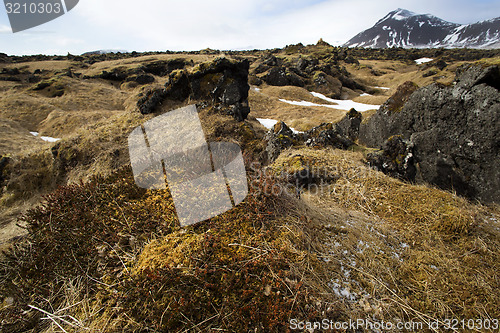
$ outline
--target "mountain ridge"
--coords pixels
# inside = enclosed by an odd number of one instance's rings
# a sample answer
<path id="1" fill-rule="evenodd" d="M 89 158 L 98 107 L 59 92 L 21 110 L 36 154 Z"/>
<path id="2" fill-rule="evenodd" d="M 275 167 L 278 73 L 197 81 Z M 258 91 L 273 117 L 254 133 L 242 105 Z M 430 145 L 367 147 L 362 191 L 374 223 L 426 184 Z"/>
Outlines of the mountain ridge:
<path id="1" fill-rule="evenodd" d="M 490 19 L 470 24 L 460 24 L 446 21 L 431 14 L 418 14 L 402 8 L 399 8 L 390 12 L 381 19 L 376 22 L 374 26 L 361 32 L 349 40 L 344 46 L 353 47 L 388 48 L 392 47 L 415 48 L 500 48 L 500 17 Z"/>

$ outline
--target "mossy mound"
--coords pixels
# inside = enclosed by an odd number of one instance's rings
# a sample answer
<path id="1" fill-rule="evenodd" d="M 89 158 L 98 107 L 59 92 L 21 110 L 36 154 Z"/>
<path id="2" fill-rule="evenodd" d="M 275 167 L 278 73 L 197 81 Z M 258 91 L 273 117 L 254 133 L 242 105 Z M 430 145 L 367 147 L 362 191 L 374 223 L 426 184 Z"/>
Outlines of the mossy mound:
<path id="1" fill-rule="evenodd" d="M 455 237 L 469 234 L 477 224 L 476 217 L 478 213 L 476 208 L 465 200 L 453 194 L 424 186 L 413 185 L 400 181 L 369 168 L 360 154 L 337 150 L 301 148 L 281 155 L 274 163 L 272 167 L 278 173 L 292 174 L 305 167 L 311 170 L 316 170 L 318 174 L 330 175 L 330 178 L 336 180 L 325 193 L 336 203 L 346 208 L 356 210 L 361 209 L 367 213 L 374 214 L 392 221 L 400 226 L 416 232 L 425 228 L 436 231 L 441 232 L 443 237 Z M 296 156 L 300 156 L 300 164 Z"/>
<path id="2" fill-rule="evenodd" d="M 316 237 L 325 237 L 324 244 L 332 244 L 327 253 L 334 253 L 333 258 L 327 255 L 328 260 L 338 260 L 341 264 L 341 270 L 347 275 L 336 280 L 336 291 L 357 299 L 364 294 L 366 299 L 359 302 L 367 309 L 386 312 L 385 318 L 400 318 L 410 314 L 419 317 L 425 322 L 431 320 L 443 321 L 452 313 L 459 318 L 487 318 L 498 315 L 499 294 L 492 291 L 499 286 L 497 276 L 500 244 L 497 219 L 495 209 L 487 210 L 451 193 L 421 185 L 414 185 L 402 182 L 366 167 L 362 154 L 338 150 L 292 149 L 281 154 L 271 167 L 277 177 L 286 179 L 305 168 L 323 181 L 306 189 L 302 199 L 328 209 L 329 214 L 340 214 L 337 207 L 342 206 L 350 212 L 345 215 L 345 233 L 332 232 Z M 377 303 L 376 299 L 394 302 L 392 306 Z"/>
<path id="3" fill-rule="evenodd" d="M 143 190 L 136 187 L 130 169 L 125 168 L 107 178 L 94 178 L 90 183 L 63 187 L 49 195 L 41 206 L 28 212 L 23 219 L 28 225 L 29 235 L 5 255 L 1 271 L 0 299 L 13 300 L 0 310 L 3 328 L 11 331 L 44 330 L 48 323 L 40 319 L 45 315 L 39 309 L 52 313 L 57 309 L 70 314 L 68 321 L 58 323 L 64 327 L 70 327 L 70 323 L 84 323 L 85 327 L 95 327 L 106 321 L 107 326 L 99 326 L 100 332 L 135 331 L 178 332 L 195 327 L 201 330 L 217 327 L 237 331 L 277 332 L 285 330 L 290 318 L 315 318 L 322 303 L 310 306 L 306 300 L 317 292 L 299 282 L 304 278 L 291 267 L 307 259 L 309 265 L 319 265 L 318 260 L 308 254 L 305 246 L 307 242 L 296 228 L 304 222 L 291 223 L 299 213 L 283 193 L 272 192 L 277 186 L 271 178 L 257 176 L 250 179 L 250 194 L 244 202 L 227 213 L 192 226 L 180 229 L 172 199 L 168 191 Z M 65 291 L 77 279 L 79 288 L 73 291 L 72 298 L 80 300 L 72 307 L 64 309 L 68 301 Z M 80 304 L 102 309 L 90 316 Z M 340 316 L 342 312 L 330 310 L 331 316 Z"/>

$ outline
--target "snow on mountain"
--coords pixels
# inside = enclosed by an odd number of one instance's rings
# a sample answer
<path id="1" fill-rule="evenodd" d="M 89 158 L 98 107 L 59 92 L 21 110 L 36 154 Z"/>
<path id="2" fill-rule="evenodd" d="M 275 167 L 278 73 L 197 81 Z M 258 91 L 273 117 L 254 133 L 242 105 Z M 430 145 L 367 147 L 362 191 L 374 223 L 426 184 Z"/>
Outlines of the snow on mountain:
<path id="1" fill-rule="evenodd" d="M 111 53 L 128 53 L 128 51 L 124 50 L 114 50 L 110 49 L 108 50 L 98 50 L 94 51 L 86 52 L 82 54 L 83 56 L 88 55 L 99 55 Z"/>
<path id="2" fill-rule="evenodd" d="M 438 47 L 453 48 L 457 47 L 480 48 L 498 48 L 500 41 L 500 17 L 493 19 L 472 24 L 464 25 L 448 22 L 430 14 L 419 14 L 400 8 L 389 13 L 380 20 L 372 27 L 360 33 L 347 42 L 344 46 L 355 47 L 388 48 L 391 47 L 415 48 Z"/>

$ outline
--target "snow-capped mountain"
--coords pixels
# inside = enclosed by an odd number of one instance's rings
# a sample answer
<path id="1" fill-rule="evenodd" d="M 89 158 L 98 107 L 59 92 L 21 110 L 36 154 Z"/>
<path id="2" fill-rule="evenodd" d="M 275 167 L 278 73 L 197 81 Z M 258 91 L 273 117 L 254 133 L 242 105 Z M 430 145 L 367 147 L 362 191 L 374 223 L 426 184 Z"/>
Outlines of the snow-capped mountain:
<path id="1" fill-rule="evenodd" d="M 477 48 L 500 48 L 500 17 L 493 19 L 472 24 L 464 25 L 448 22 L 432 15 L 428 14 L 417 14 L 404 9 L 398 9 L 391 12 L 381 19 L 372 27 L 360 33 L 348 41 L 344 46 L 355 47 L 364 47 L 381 48 L 396 47 L 413 48 L 438 47 L 453 48 L 460 47 Z"/>
<path id="2" fill-rule="evenodd" d="M 88 55 L 99 55 L 111 53 L 128 53 L 128 51 L 124 50 L 114 50 L 110 49 L 108 50 L 98 50 L 94 51 L 86 52 L 82 54 L 83 56 Z"/>

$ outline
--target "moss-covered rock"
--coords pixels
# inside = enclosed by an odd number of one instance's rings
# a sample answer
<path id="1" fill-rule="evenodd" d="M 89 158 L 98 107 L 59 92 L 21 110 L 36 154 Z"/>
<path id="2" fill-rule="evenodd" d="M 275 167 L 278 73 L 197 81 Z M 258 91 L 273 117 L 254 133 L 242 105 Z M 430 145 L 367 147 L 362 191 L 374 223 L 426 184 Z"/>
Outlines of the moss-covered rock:
<path id="1" fill-rule="evenodd" d="M 161 88 L 154 89 L 149 89 L 144 92 L 140 93 L 139 98 L 137 105 L 138 109 L 141 114 L 149 114 L 155 112 L 165 99 L 167 95 L 165 89 Z"/>
<path id="2" fill-rule="evenodd" d="M 266 141 L 266 146 L 267 158 L 269 162 L 273 162 L 280 154 L 283 150 L 290 147 L 295 144 L 299 144 L 299 138 L 283 121 L 279 121 L 281 122 L 276 123 L 272 129 L 267 132 L 263 140 Z"/>
<path id="3" fill-rule="evenodd" d="M 55 78 L 54 79 L 44 80 L 35 85 L 33 88 L 34 91 L 39 91 L 44 95 L 48 97 L 53 98 L 63 96 L 65 92 L 66 86 L 62 80 L 59 80 Z"/>
<path id="4" fill-rule="evenodd" d="M 362 114 L 353 108 L 351 108 L 344 117 L 337 123 L 338 127 L 343 135 L 354 141 L 358 139 L 360 125 L 363 119 Z"/>
<path id="5" fill-rule="evenodd" d="M 497 202 L 500 195 L 499 169 L 495 166 L 499 164 L 498 141 L 497 134 L 500 130 L 499 110 L 500 106 L 500 71 L 498 66 L 465 66 L 457 70 L 457 76 L 453 85 L 432 84 L 415 91 L 416 87 L 413 83 L 405 83 L 360 129 L 360 141 L 372 147 L 381 147 L 386 140 L 395 135 L 400 135 L 413 144 L 414 157 L 419 167 L 416 180 L 434 184 L 442 188 L 455 191 L 461 195 L 487 202 Z"/>
<path id="6" fill-rule="evenodd" d="M 172 71 L 177 70 L 184 69 L 188 64 L 186 60 L 178 58 L 180 59 L 174 59 L 165 61 L 159 60 L 161 61 L 154 61 L 143 65 L 139 68 L 146 73 L 152 74 L 158 76 L 164 76 L 169 75 Z"/>
<path id="7" fill-rule="evenodd" d="M 155 112 L 165 99 L 184 102 L 189 99 L 196 101 L 203 101 L 208 102 L 223 113 L 232 115 L 237 120 L 241 121 L 245 119 L 250 111 L 248 104 L 248 73 L 249 65 L 248 61 L 235 61 L 224 58 L 217 58 L 214 61 L 200 64 L 190 71 L 183 69 L 175 70 L 170 73 L 169 78 L 164 89 L 159 88 L 142 93 L 137 104 L 140 112 L 144 114 Z"/>
<path id="8" fill-rule="evenodd" d="M 324 123 L 304 133 L 305 141 L 305 145 L 313 147 L 327 147 L 329 146 L 340 149 L 346 149 L 355 144 L 352 141 L 343 135 L 341 130 L 338 125 L 330 123 Z"/>
<path id="9" fill-rule="evenodd" d="M 301 77 L 294 73 L 288 70 L 284 67 L 274 67 L 266 74 L 262 78 L 268 85 L 277 86 L 295 86 L 302 87 L 305 85 L 304 81 Z"/>

